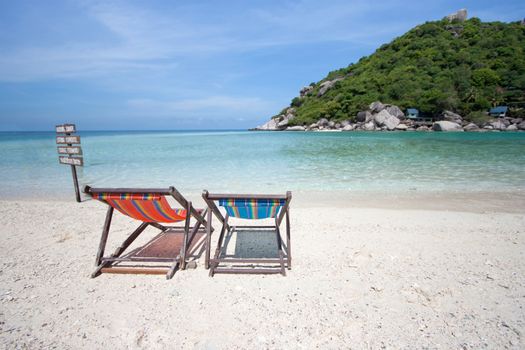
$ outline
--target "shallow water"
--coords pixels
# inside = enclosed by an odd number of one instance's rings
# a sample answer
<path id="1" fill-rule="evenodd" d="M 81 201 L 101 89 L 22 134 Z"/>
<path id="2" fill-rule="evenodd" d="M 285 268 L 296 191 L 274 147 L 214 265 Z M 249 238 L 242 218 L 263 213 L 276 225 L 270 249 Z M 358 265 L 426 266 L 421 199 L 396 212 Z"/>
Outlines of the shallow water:
<path id="1" fill-rule="evenodd" d="M 388 192 L 423 191 L 472 192 L 525 191 L 525 133 L 455 133 L 371 132 L 327 133 L 222 131 L 123 132 L 81 132 L 85 164 L 78 172 L 81 185 L 102 186 L 164 187 L 174 185 L 184 192 L 198 193 L 202 190 L 233 192 L 333 191 Z M 58 163 L 54 132 L 26 132 L 22 133 L 2 132 L 0 136 L 0 198 L 44 196 L 65 197 L 73 193 L 70 167 Z"/>

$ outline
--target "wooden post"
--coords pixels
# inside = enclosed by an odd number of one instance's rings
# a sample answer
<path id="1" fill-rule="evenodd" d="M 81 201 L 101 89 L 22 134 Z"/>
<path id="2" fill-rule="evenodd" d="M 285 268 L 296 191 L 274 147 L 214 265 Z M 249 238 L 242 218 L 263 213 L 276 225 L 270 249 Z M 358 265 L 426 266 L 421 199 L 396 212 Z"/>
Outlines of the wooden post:
<path id="1" fill-rule="evenodd" d="M 80 193 L 79 188 L 77 174 L 75 165 L 71 165 L 73 179 L 75 191 L 76 201 L 80 203 L 81 201 Z"/>

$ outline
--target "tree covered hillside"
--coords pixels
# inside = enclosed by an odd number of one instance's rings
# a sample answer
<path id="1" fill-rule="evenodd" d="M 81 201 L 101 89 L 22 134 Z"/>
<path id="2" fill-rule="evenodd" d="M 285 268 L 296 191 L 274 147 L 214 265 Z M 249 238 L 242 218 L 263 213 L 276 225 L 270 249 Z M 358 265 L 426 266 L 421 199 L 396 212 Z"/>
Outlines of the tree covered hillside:
<path id="1" fill-rule="evenodd" d="M 301 96 L 293 99 L 291 105 L 296 111 L 296 116 L 290 124 L 305 125 L 316 121 L 323 117 L 335 121 L 355 118 L 358 111 L 363 110 L 374 100 L 397 105 L 403 109 L 413 107 L 425 112 L 436 114 L 444 110 L 452 110 L 464 115 L 477 111 L 483 111 L 498 104 L 521 103 L 525 102 L 525 25 L 520 23 L 482 22 L 476 18 L 465 21 L 450 21 L 446 19 L 422 24 L 378 49 L 370 56 L 361 58 L 359 62 L 329 73 L 326 78 L 303 89 Z"/>

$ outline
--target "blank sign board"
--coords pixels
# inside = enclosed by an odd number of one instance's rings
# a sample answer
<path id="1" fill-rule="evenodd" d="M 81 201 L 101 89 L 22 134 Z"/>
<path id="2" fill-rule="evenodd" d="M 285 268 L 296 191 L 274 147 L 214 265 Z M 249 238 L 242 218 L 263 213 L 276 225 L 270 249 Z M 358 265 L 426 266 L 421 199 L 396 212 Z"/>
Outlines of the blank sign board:
<path id="1" fill-rule="evenodd" d="M 56 133 L 74 133 L 76 132 L 76 128 L 75 124 L 64 124 L 60 125 L 57 125 L 56 128 Z"/>
<path id="2" fill-rule="evenodd" d="M 59 156 L 59 161 L 61 164 L 65 164 L 79 166 L 83 166 L 83 158 L 77 157 Z"/>
<path id="3" fill-rule="evenodd" d="M 79 144 L 80 142 L 80 136 L 56 136 L 56 143 L 59 144 Z"/>

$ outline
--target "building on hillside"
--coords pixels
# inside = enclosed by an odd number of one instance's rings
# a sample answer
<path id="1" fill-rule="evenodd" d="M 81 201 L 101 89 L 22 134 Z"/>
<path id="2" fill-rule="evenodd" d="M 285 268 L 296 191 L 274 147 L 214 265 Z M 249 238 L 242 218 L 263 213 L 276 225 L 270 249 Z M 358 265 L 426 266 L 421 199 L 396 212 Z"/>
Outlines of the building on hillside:
<path id="1" fill-rule="evenodd" d="M 498 117 L 496 118 L 506 117 L 508 111 L 508 107 L 506 106 L 496 106 L 498 107 L 491 108 L 489 112 L 489 115 L 492 117 Z"/>
<path id="2" fill-rule="evenodd" d="M 433 118 L 430 114 L 422 112 L 415 108 L 408 108 L 406 111 L 406 118 L 413 121 L 417 125 L 430 125 L 432 124 L 434 119 Z"/>
<path id="3" fill-rule="evenodd" d="M 406 112 L 406 115 L 408 119 L 413 119 L 415 120 L 419 118 L 419 110 L 414 108 L 408 108 Z"/>

